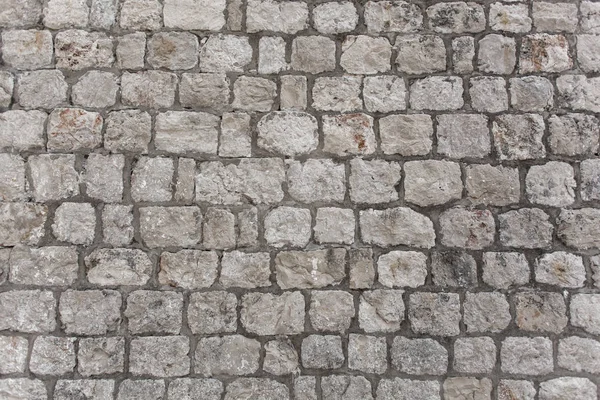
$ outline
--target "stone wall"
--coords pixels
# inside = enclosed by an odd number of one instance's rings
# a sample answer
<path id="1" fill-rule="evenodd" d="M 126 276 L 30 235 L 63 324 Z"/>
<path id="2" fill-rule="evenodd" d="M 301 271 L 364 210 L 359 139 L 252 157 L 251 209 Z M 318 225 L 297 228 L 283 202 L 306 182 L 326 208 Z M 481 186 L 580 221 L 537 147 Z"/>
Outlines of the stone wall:
<path id="1" fill-rule="evenodd" d="M 598 400 L 600 377 L 600 5 L 599 1 L 476 0 L 468 3 L 431 0 L 282 1 L 268 0 L 0 0 L 0 400 Z"/>

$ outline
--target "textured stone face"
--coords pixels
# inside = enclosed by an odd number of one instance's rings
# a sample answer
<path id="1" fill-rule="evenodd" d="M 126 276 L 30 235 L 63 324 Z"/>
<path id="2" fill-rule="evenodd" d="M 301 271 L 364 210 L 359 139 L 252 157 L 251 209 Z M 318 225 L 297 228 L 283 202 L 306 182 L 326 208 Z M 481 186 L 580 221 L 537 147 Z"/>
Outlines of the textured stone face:
<path id="1" fill-rule="evenodd" d="M 0 0 L 0 400 L 573 400 L 598 400 L 600 337 L 600 3 L 595 0 L 420 0 Z"/>

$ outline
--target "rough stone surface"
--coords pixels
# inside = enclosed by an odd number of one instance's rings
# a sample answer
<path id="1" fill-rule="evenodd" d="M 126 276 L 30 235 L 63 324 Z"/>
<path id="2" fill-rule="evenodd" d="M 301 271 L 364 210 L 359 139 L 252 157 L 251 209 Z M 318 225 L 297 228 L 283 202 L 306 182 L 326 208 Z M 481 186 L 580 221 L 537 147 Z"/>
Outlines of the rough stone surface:
<path id="1" fill-rule="evenodd" d="M 0 0 L 0 399 L 21 400 L 557 400 L 597 400 L 600 351 L 600 120 L 600 2 L 591 0 L 418 0 Z"/>

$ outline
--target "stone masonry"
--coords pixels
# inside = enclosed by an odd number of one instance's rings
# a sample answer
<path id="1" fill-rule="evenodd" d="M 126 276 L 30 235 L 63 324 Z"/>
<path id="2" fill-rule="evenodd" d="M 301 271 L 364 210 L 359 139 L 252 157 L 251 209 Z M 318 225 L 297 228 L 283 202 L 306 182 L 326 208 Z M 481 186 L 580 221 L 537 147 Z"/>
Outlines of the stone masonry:
<path id="1" fill-rule="evenodd" d="M 600 3 L 596 0 L 110 0 L 0 0 L 0 400 L 596 400 L 600 399 Z"/>

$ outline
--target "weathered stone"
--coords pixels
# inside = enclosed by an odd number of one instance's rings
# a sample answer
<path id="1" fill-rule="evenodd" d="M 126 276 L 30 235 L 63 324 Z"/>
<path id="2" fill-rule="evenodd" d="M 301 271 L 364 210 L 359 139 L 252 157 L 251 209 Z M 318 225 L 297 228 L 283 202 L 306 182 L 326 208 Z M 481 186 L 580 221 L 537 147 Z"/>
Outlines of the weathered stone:
<path id="1" fill-rule="evenodd" d="M 600 308 L 598 307 L 600 303 L 600 294 L 575 294 L 572 298 L 570 307 L 571 317 L 571 324 L 576 327 L 578 327 L 594 335 L 600 334 Z"/>
<path id="2" fill-rule="evenodd" d="M 400 325 L 404 319 L 405 306 L 402 298 L 403 290 L 380 290 L 364 291 L 360 298 L 360 305 L 358 315 L 359 325 L 366 333 L 379 332 L 392 332 L 400 329 Z"/>
<path id="3" fill-rule="evenodd" d="M 226 209 L 213 208 L 209 208 L 205 214 L 203 224 L 203 243 L 205 248 L 214 249 L 229 249 L 235 247 L 236 234 L 235 231 L 235 215 Z"/>
<path id="4" fill-rule="evenodd" d="M 205 201 L 215 204 L 240 204 L 244 202 L 251 202 L 255 204 L 267 203 L 271 204 L 278 202 L 283 198 L 282 183 L 285 179 L 283 160 L 275 158 L 254 158 L 252 159 L 242 159 L 237 166 L 232 164 L 226 166 L 219 162 L 211 162 L 201 163 L 199 173 L 196 177 L 196 201 Z"/>
<path id="5" fill-rule="evenodd" d="M 379 127 L 381 139 L 381 145 L 382 151 L 386 154 L 399 154 L 403 156 L 424 155 L 431 152 L 433 131 L 433 124 L 430 116 L 425 114 L 412 114 L 408 115 L 392 115 L 379 119 Z"/>
<path id="6" fill-rule="evenodd" d="M 258 71 L 261 74 L 275 74 L 290 69 L 285 57 L 286 49 L 286 43 L 284 39 L 280 37 L 268 37 L 261 37 L 259 43 L 259 48 Z"/>
<path id="7" fill-rule="evenodd" d="M 316 385 L 316 376 L 299 376 L 293 378 L 294 390 L 294 395 L 296 400 L 317 400 Z"/>
<path id="8" fill-rule="evenodd" d="M 66 152 L 80 150 L 91 150 L 99 146 L 102 142 L 102 135 L 103 117 L 98 113 L 76 108 L 56 108 L 50 115 L 48 119 L 48 150 L 53 151 L 62 151 Z"/>
<path id="9" fill-rule="evenodd" d="M 365 161 L 357 157 L 350 162 L 351 170 L 351 175 L 349 180 L 350 188 L 350 196 L 353 201 L 357 203 L 384 203 L 398 200 L 397 186 L 399 185 L 401 178 L 401 168 L 399 164 L 395 162 L 388 162 L 381 160 Z"/>
<path id="10" fill-rule="evenodd" d="M 375 134 L 373 128 L 373 119 L 370 115 L 362 114 L 344 114 L 332 116 L 323 116 L 323 128 L 324 142 L 323 151 L 342 156 L 353 154 L 370 154 L 374 152 L 376 147 Z"/>
<path id="11" fill-rule="evenodd" d="M 145 207 L 140 209 L 140 222 L 142 238 L 149 247 L 188 246 L 192 246 L 200 241 L 201 233 L 200 235 L 202 216 L 198 207 Z"/>
<path id="12" fill-rule="evenodd" d="M 582 31 L 588 33 L 600 33 L 600 28 L 598 24 L 600 21 L 600 6 L 596 2 L 588 1 L 582 1 L 580 8 L 581 15 L 580 26 Z"/>
<path id="13" fill-rule="evenodd" d="M 490 34 L 479 40 L 479 48 L 477 62 L 478 69 L 483 72 L 506 75 L 512 73 L 515 67 L 516 61 L 516 46 L 514 38 L 507 37 L 495 34 Z"/>
<path id="14" fill-rule="evenodd" d="M 552 343 L 550 339 L 543 337 L 536 337 L 532 338 L 524 337 L 508 337 L 502 341 L 501 350 L 501 366 L 502 372 L 512 374 L 535 375 L 545 375 L 553 372 L 553 354 Z"/>
<path id="15" fill-rule="evenodd" d="M 579 210 L 562 210 L 557 219 L 558 224 L 557 233 L 562 242 L 571 247 L 579 249 L 584 249 L 595 248 L 600 246 L 599 226 L 600 214 L 597 209 L 588 208 L 584 208 Z"/>
<path id="16" fill-rule="evenodd" d="M 495 223 L 491 212 L 487 210 L 469 210 L 458 207 L 447 210 L 440 215 L 440 225 L 441 241 L 444 245 L 452 247 L 458 247 L 470 249 L 482 249 L 492 244 L 494 240 L 495 230 Z"/>
<path id="17" fill-rule="evenodd" d="M 323 395 L 323 398 L 328 399 L 336 398 L 373 400 L 371 385 L 370 381 L 361 376 L 341 375 L 332 375 L 321 378 L 321 387 Z"/>
<path id="18" fill-rule="evenodd" d="M 336 331 L 342 333 L 346 331 L 350 326 L 351 320 L 354 318 L 355 312 L 352 295 L 342 291 L 311 291 L 311 298 L 309 314 L 312 327 L 318 331 Z"/>
<path id="19" fill-rule="evenodd" d="M 254 247 L 258 245 L 258 209 L 255 207 L 251 207 L 240 211 L 237 215 L 237 222 L 238 226 L 237 233 L 237 244 L 238 248 L 247 247 Z"/>
<path id="20" fill-rule="evenodd" d="M 459 334 L 460 310 L 460 303 L 458 294 L 450 293 L 414 293 L 410 295 L 409 311 L 408 315 L 412 330 L 416 333 L 444 336 L 454 336 Z"/>
<path id="21" fill-rule="evenodd" d="M 133 221 L 133 206 L 108 204 L 103 207 L 102 214 L 103 237 L 105 242 L 114 246 L 122 246 L 130 244 L 133 239 L 134 234 Z"/>
<path id="22" fill-rule="evenodd" d="M 39 111 L 8 110 L 0 114 L 0 148 L 4 151 L 13 149 L 17 151 L 43 149 L 45 145 L 43 134 L 44 130 L 44 124 L 47 118 L 47 114 L 43 112 Z"/>
<path id="23" fill-rule="evenodd" d="M 577 35 L 577 57 L 578 63 L 582 71 L 589 73 L 598 72 L 600 71 L 600 56 L 597 55 L 600 50 L 600 46 L 598 44 L 598 35 Z"/>
<path id="24" fill-rule="evenodd" d="M 77 356 L 79 373 L 83 376 L 90 376 L 123 372 L 124 368 L 125 339 L 117 337 L 111 337 L 107 338 L 84 338 L 79 340 L 79 346 Z"/>
<path id="25" fill-rule="evenodd" d="M 561 35 L 551 35 L 543 33 L 539 33 L 533 35 L 525 36 L 522 40 L 520 57 L 519 62 L 519 73 L 542 72 L 561 72 L 569 69 L 574 65 L 569 55 L 569 45 L 566 38 Z"/>
<path id="26" fill-rule="evenodd" d="M 509 105 L 508 102 L 508 97 L 506 89 L 506 83 L 504 79 L 499 77 L 493 77 L 482 76 L 478 77 L 474 77 L 470 79 L 470 87 L 469 91 L 471 98 L 471 106 L 477 111 L 495 113 L 507 110 Z"/>
<path id="27" fill-rule="evenodd" d="M 106 34 L 98 32 L 89 32 L 81 30 L 67 30 L 57 33 L 55 40 L 55 49 L 56 67 L 69 70 L 80 70 L 90 68 L 110 68 L 114 62 L 113 49 L 113 41 Z"/>
<path id="28" fill-rule="evenodd" d="M 546 151 L 542 141 L 542 137 L 544 133 L 545 125 L 544 121 L 541 115 L 535 114 L 505 114 L 495 118 L 492 125 L 492 133 L 497 153 L 498 152 L 500 160 L 525 160 L 545 157 Z"/>
<path id="29" fill-rule="evenodd" d="M 69 400 L 77 397 L 78 396 L 84 396 L 91 399 L 109 398 L 113 395 L 115 383 L 113 380 L 103 379 L 93 380 L 89 379 L 77 380 L 69 380 L 61 379 L 57 381 L 54 391 L 54 398 L 57 400 Z"/>
<path id="30" fill-rule="evenodd" d="M 558 293 L 535 291 L 524 291 L 516 294 L 515 298 L 516 320 L 517 326 L 522 330 L 527 331 L 561 333 L 567 324 L 566 308 L 565 301 L 562 295 Z"/>
<path id="31" fill-rule="evenodd" d="M 72 285 L 77 279 L 79 266 L 77 261 L 78 255 L 75 247 L 49 246 L 38 248 L 32 248 L 18 245 L 12 248 L 9 259 L 10 271 L 9 282 L 16 284 L 43 286 L 65 286 Z"/>
<path id="32" fill-rule="evenodd" d="M 409 36 L 400 36 L 396 39 L 395 46 L 398 52 L 395 62 L 398 66 L 398 70 L 410 74 L 423 74 L 446 70 L 446 49 L 443 41 L 439 36 L 431 35 L 411 35 Z"/>
<path id="33" fill-rule="evenodd" d="M 270 379 L 262 378 L 240 378 L 227 385 L 224 400 L 234 400 L 242 398 L 245 396 L 251 396 L 248 398 L 259 398 L 262 400 L 289 400 L 289 389 L 282 383 Z M 291 3 L 283 3 L 287 5 Z"/>
<path id="34" fill-rule="evenodd" d="M 0 71 L 0 108 L 7 108 L 11 105 L 14 89 L 14 77 L 12 73 L 8 71 Z"/>
<path id="35" fill-rule="evenodd" d="M 26 189 L 25 162 L 20 156 L 6 153 L 0 153 L 0 200 L 5 201 L 15 201 L 24 200 L 28 197 L 26 193 Z"/>
<path id="36" fill-rule="evenodd" d="M 293 34 L 305 29 L 307 25 L 309 13 L 307 4 L 304 2 L 293 2 L 270 0 L 249 0 L 247 8 L 247 19 L 246 24 L 248 33 L 252 33 L 262 31 L 269 31 L 280 32 L 288 34 Z"/>
<path id="37" fill-rule="evenodd" d="M 547 110 L 553 107 L 554 103 L 553 95 L 554 89 L 551 82 L 546 78 L 534 76 L 527 76 L 520 78 L 511 78 L 510 83 L 511 105 L 516 109 L 523 111 L 542 111 Z"/>
<path id="38" fill-rule="evenodd" d="M 381 76 L 364 77 L 363 97 L 366 110 L 373 112 L 388 112 L 402 110 L 406 108 L 406 86 L 404 81 L 401 77 L 389 75 L 379 75 Z"/>
<path id="39" fill-rule="evenodd" d="M 386 372 L 387 368 L 387 347 L 385 337 L 380 337 L 357 334 L 350 334 L 348 345 L 348 369 L 356 370 L 367 373 L 382 374 Z"/>
<path id="40" fill-rule="evenodd" d="M 448 352 L 440 343 L 435 340 L 428 338 L 419 338 L 411 339 L 400 336 L 394 338 L 391 350 L 391 358 L 393 368 L 401 372 L 413 375 L 442 375 L 446 373 L 448 368 Z"/>
<path id="41" fill-rule="evenodd" d="M 148 42 L 148 52 L 147 59 L 149 64 L 155 68 L 163 68 L 171 70 L 185 70 L 193 68 L 198 64 L 198 54 L 199 46 L 197 37 L 191 33 L 187 32 L 160 32 L 152 36 Z"/>
<path id="42" fill-rule="evenodd" d="M 40 336 L 35 339 L 32 350 L 31 357 L 29 364 L 30 371 L 39 375 L 60 375 L 67 374 L 73 371 L 76 363 L 75 348 L 75 338 L 70 338 L 46 336 Z"/>
<path id="43" fill-rule="evenodd" d="M 412 108 L 416 110 L 454 110 L 462 108 L 464 104 L 463 97 L 463 92 L 462 79 L 454 76 L 431 76 L 415 81 L 410 88 L 410 103 Z"/>
<path id="44" fill-rule="evenodd" d="M 582 400 L 593 400 L 597 398 L 597 386 L 590 380 L 586 378 L 566 377 L 561 377 L 542 382 L 540 386 L 538 399 L 543 400 L 558 400 L 565 397 L 570 398 L 575 397 Z"/>
<path id="45" fill-rule="evenodd" d="M 0 367 L 0 373 L 4 374 L 19 373 L 25 372 L 26 362 L 28 351 L 28 340 L 25 338 L 17 336 L 2 336 L 0 339 L 0 355 L 5 361 Z"/>
<path id="46" fill-rule="evenodd" d="M 434 31 L 445 34 L 452 33 L 464 33 L 468 32 L 473 33 L 479 32 L 485 30 L 485 24 L 486 20 L 483 7 L 481 5 L 471 2 L 467 3 L 463 2 L 452 2 L 450 3 L 439 3 L 428 7 L 426 11 L 429 19 L 429 25 Z"/>
<path id="47" fill-rule="evenodd" d="M 240 335 L 227 335 L 229 336 L 203 338 L 199 339 L 196 349 L 195 356 L 195 372 L 203 376 L 228 375 L 246 375 L 251 374 L 257 371 L 259 367 L 259 361 L 261 346 L 257 340 L 247 338 Z"/>
<path id="48" fill-rule="evenodd" d="M 464 36 L 453 39 L 452 44 L 452 59 L 453 69 L 455 73 L 467 73 L 474 71 L 473 62 L 475 55 L 475 43 L 474 38 L 467 36 Z"/>
<path id="49" fill-rule="evenodd" d="M 4 202 L 0 204 L 0 246 L 14 246 L 18 244 L 37 245 L 44 236 L 43 227 L 46 222 L 48 212 L 48 208 L 44 205 L 31 203 L 8 203 Z"/>
<path id="50" fill-rule="evenodd" d="M 285 292 L 281 295 L 277 296 L 267 293 L 249 293 L 243 296 L 240 321 L 247 331 L 260 335 L 298 334 L 304 332 L 304 298 L 300 292 Z"/>
<path id="51" fill-rule="evenodd" d="M 561 3 L 539 2 L 533 3 L 532 13 L 533 19 L 537 32 L 554 32 L 558 31 L 573 32 L 576 30 L 578 23 L 578 16 L 577 5 L 565 2 Z"/>
<path id="52" fill-rule="evenodd" d="M 290 340 L 282 339 L 270 341 L 265 344 L 265 356 L 263 364 L 263 370 L 271 374 L 278 375 L 286 375 L 299 372 L 299 358 L 296 350 L 293 344 Z"/>
<path id="53" fill-rule="evenodd" d="M 489 154 L 491 146 L 488 124 L 488 120 L 486 116 L 477 114 L 450 114 L 437 116 L 438 128 L 437 126 L 438 149 L 438 153 L 453 158 L 463 158 L 468 157 L 479 158 L 484 157 Z"/>
<path id="54" fill-rule="evenodd" d="M 297 247 L 304 247 L 310 239 L 311 233 L 311 216 L 309 210 L 298 208 L 283 206 L 270 211 L 265 218 L 264 224 L 265 228 L 265 238 L 268 244 L 275 247 L 282 247 L 286 246 Z"/>
<path id="55" fill-rule="evenodd" d="M 374 74 L 388 71 L 391 67 L 390 61 L 392 56 L 392 47 L 388 39 L 384 37 L 374 38 L 368 36 L 363 35 L 359 36 L 347 36 L 342 45 L 342 54 L 340 60 L 340 65 L 347 73 L 354 74 Z"/>
<path id="56" fill-rule="evenodd" d="M 160 269 L 158 276 L 159 283 L 163 285 L 168 285 L 174 287 L 180 287 L 186 289 L 194 289 L 210 287 L 215 281 L 217 277 L 218 257 L 216 252 L 212 251 L 182 250 L 175 253 L 166 252 L 162 253 L 159 265 Z"/>
<path id="57" fill-rule="evenodd" d="M 306 76 L 292 75 L 287 75 L 283 76 L 280 76 L 281 89 L 280 90 L 280 110 L 304 110 L 307 106 L 307 87 L 308 85 Z"/>
<path id="58" fill-rule="evenodd" d="M 106 202 L 121 202 L 123 195 L 123 179 L 124 159 L 123 155 L 104 155 L 93 153 L 87 159 L 83 176 L 83 180 L 86 185 L 86 194 L 91 197 Z"/>
<path id="59" fill-rule="evenodd" d="M 445 379 L 443 386 L 444 394 L 444 398 L 448 400 L 459 400 L 469 398 L 476 400 L 491 400 L 492 382 L 489 378 L 479 378 L 459 377 L 454 377 Z"/>
<path id="60" fill-rule="evenodd" d="M 533 384 L 533 382 L 521 380 L 501 380 L 498 385 L 497 392 L 498 400 L 533 400 L 536 394 L 536 390 Z"/>
<path id="61" fill-rule="evenodd" d="M 190 297 L 190 301 L 187 312 L 188 324 L 191 330 L 195 334 L 209 334 L 229 332 L 235 332 L 237 327 L 237 313 L 236 308 L 239 303 L 235 294 L 222 291 L 213 291 L 204 293 L 192 293 Z"/>
<path id="62" fill-rule="evenodd" d="M 368 1 L 365 6 L 364 13 L 365 22 L 370 33 L 389 32 L 415 32 L 421 29 L 423 25 L 423 16 L 419 6 L 405 1 Z"/>
<path id="63" fill-rule="evenodd" d="M 336 34 L 350 32 L 354 30 L 358 22 L 358 15 L 355 7 L 353 3 L 349 1 L 335 3 L 337 2 L 318 4 L 312 11 L 313 24 L 316 30 L 323 34 Z"/>
<path id="64" fill-rule="evenodd" d="M 283 289 L 297 288 L 301 289 L 312 288 L 319 288 L 331 285 L 337 285 L 345 278 L 345 262 L 346 250 L 338 248 L 331 248 L 324 250 L 300 251 L 287 251 L 278 253 L 275 259 L 275 265 L 277 281 L 278 285 Z"/>
<path id="65" fill-rule="evenodd" d="M 350 244 L 354 243 L 355 227 L 355 218 L 353 210 L 349 209 L 336 208 L 331 207 L 317 209 L 317 214 L 315 220 L 315 224 L 313 228 L 314 232 L 315 241 L 319 243 L 327 243 Z"/>
<path id="66" fill-rule="evenodd" d="M 121 28 L 129 30 L 157 30 L 161 28 L 162 24 L 162 17 L 163 5 L 157 0 L 125 0 L 121 6 L 120 17 L 119 19 Z"/>
<path id="67" fill-rule="evenodd" d="M 600 112 L 600 78 L 588 78 L 583 75 L 564 75 L 557 78 L 556 83 L 559 95 L 558 101 L 560 106 L 567 108 L 571 108 L 575 110 L 586 110 L 594 112 Z"/>
<path id="68" fill-rule="evenodd" d="M 118 5 L 118 0 L 92 0 L 89 18 L 89 25 L 93 28 L 110 30 L 115 24 Z"/>
<path id="69" fill-rule="evenodd" d="M 446 287 L 472 287 L 477 285 L 477 266 L 473 257 L 465 252 L 458 250 L 452 250 L 448 251 L 436 251 L 431 254 L 431 269 L 434 285 Z"/>
<path id="70" fill-rule="evenodd" d="M 121 294 L 113 290 L 88 290 L 84 291 L 68 290 L 61 294 L 59 304 L 60 317 L 64 331 L 69 334 L 84 335 L 105 335 L 109 332 L 114 332 L 118 330 L 121 320 L 120 312 L 121 304 Z"/>
<path id="71" fill-rule="evenodd" d="M 173 380 L 169 383 L 168 392 L 168 397 L 183 400 L 191 400 L 199 398 L 206 400 L 220 400 L 223 392 L 223 384 L 219 381 L 215 379 L 191 378 L 181 378 Z"/>
<path id="72" fill-rule="evenodd" d="M 469 200 L 474 204 L 486 204 L 500 206 L 508 205 L 519 201 L 520 197 L 520 186 L 518 169 L 514 168 L 485 164 L 483 165 L 469 165 L 466 169 L 466 180 L 465 185 Z"/>
<path id="73" fill-rule="evenodd" d="M 507 328 L 511 320 L 511 315 L 509 309 L 509 304 L 504 294 L 493 292 L 482 292 L 478 293 L 467 293 L 463 306 L 464 310 L 464 323 L 468 332 L 499 332 Z"/>
<path id="74" fill-rule="evenodd" d="M 200 60 L 199 62 L 200 70 L 204 72 L 215 72 L 219 73 L 228 72 L 243 72 L 246 67 L 252 60 L 252 48 L 249 43 L 248 38 L 243 36 L 226 35 L 218 34 L 220 35 L 210 36 L 206 42 L 202 46 L 200 52 Z"/>
<path id="75" fill-rule="evenodd" d="M 224 13 L 226 6 L 226 0 L 188 0 L 186 1 L 166 0 L 163 11 L 165 27 L 186 30 L 204 30 L 217 31 L 223 28 L 225 21 Z"/>
<path id="76" fill-rule="evenodd" d="M 219 118 L 211 114 L 200 112 L 174 111 L 168 111 L 157 116 L 155 127 L 156 132 L 154 141 L 157 149 L 173 153 L 201 153 L 216 154 L 218 143 L 218 132 Z"/>
<path id="77" fill-rule="evenodd" d="M 247 111 L 254 111 L 267 112 L 272 110 L 277 90 L 277 85 L 272 81 L 264 78 L 241 76 L 234 83 L 233 91 L 234 97 L 232 105 L 233 109 L 239 109 Z"/>
<path id="78" fill-rule="evenodd" d="M 546 254 L 538 259 L 535 266 L 535 276 L 537 282 L 563 287 L 569 287 L 574 288 L 583 286 L 586 278 L 585 268 L 581 257 L 576 255 L 560 251 L 552 253 Z"/>
<path id="79" fill-rule="evenodd" d="M 222 116 L 221 123 L 220 144 L 219 142 L 218 153 L 220 157 L 250 157 L 252 154 L 251 143 L 250 114 L 235 112 L 237 113 L 226 113 Z"/>
<path id="80" fill-rule="evenodd" d="M 433 247 L 435 239 L 435 234 L 431 220 L 427 217 L 414 211 L 407 207 L 399 207 L 382 210 L 374 210 L 372 209 L 360 211 L 360 225 L 362 238 L 365 243 L 374 244 L 382 247 L 392 245 L 397 245 L 401 244 L 405 245 L 425 248 L 429 248 Z"/>
<path id="81" fill-rule="evenodd" d="M 131 340 L 130 349 L 130 363 L 129 368 L 132 375 L 149 375 L 157 377 L 162 377 L 183 376 L 188 374 L 190 370 L 190 360 L 188 354 L 190 350 L 189 342 L 189 338 L 184 336 L 166 336 L 162 337 L 156 336 L 154 337 L 137 337 Z"/>
<path id="82" fill-rule="evenodd" d="M 138 110 L 126 110 L 122 111 L 114 111 L 109 113 L 106 122 L 106 129 L 104 137 L 104 148 L 112 152 L 134 152 L 147 153 L 148 149 L 148 145 L 151 139 L 151 116 L 146 112 Z"/>
<path id="83" fill-rule="evenodd" d="M 156 291 L 141 290 L 130 293 L 127 299 L 127 305 L 123 314 L 128 320 L 128 331 L 133 334 L 153 333 L 176 334 L 180 332 L 182 324 L 183 297 L 181 293 L 162 291 Z"/>
<path id="84" fill-rule="evenodd" d="M 303 112 L 289 111 L 269 113 L 260 120 L 257 125 L 258 135 L 257 144 L 262 148 L 269 151 L 289 156 L 294 156 L 309 153 L 316 149 L 318 142 L 318 131 L 317 120 L 311 115 Z"/>
<path id="85" fill-rule="evenodd" d="M 593 160 L 585 160 L 580 163 L 581 185 L 581 195 L 582 199 L 587 201 L 600 199 L 600 185 L 597 183 L 600 182 L 600 164 L 597 160 L 591 159 Z"/>
<path id="86" fill-rule="evenodd" d="M 117 93 L 119 89 L 118 80 L 115 75 L 109 72 L 93 71 L 89 71 L 79 79 L 79 81 L 72 87 L 71 97 L 74 105 L 90 108 L 103 108 L 113 106 L 116 102 Z"/>
<path id="87" fill-rule="evenodd" d="M 505 4 L 497 2 L 490 5 L 490 27 L 496 31 L 503 31 L 517 33 L 521 33 L 530 32 L 532 25 L 532 19 L 528 16 L 529 14 L 528 6 L 525 4 Z"/>
<path id="88" fill-rule="evenodd" d="M 28 109 L 35 108 L 39 108 L 50 109 L 66 103 L 68 85 L 62 72 L 58 70 L 40 70 L 38 71 L 24 72 L 18 76 L 17 87 L 16 92 L 21 106 Z"/>
<path id="89" fill-rule="evenodd" d="M 373 258 L 373 252 L 371 248 L 358 248 L 356 249 L 349 249 L 348 253 L 349 275 L 349 287 L 353 289 L 363 289 L 372 287 L 375 277 L 375 268 Z"/>
<path id="90" fill-rule="evenodd" d="M 141 398 L 149 400 L 161 400 L 165 393 L 166 386 L 164 380 L 151 380 L 147 379 L 141 380 L 131 380 L 127 379 L 122 381 L 119 387 L 117 400 L 132 400 Z"/>
<path id="91" fill-rule="evenodd" d="M 312 105 L 316 110 L 327 111 L 331 111 L 348 112 L 362 109 L 362 101 L 360 97 L 362 77 L 358 76 L 344 75 L 335 77 L 320 77 L 316 79 L 312 89 L 313 101 Z"/>
<path id="92" fill-rule="evenodd" d="M 293 198 L 302 202 L 309 203 L 317 201 L 332 202 L 342 202 L 345 195 L 345 171 L 343 165 L 338 165 L 329 160 L 308 160 L 304 163 L 293 161 L 289 162 L 287 173 L 288 191 Z"/>
<path id="93" fill-rule="evenodd" d="M 499 238 L 501 243 L 506 246 L 521 248 L 544 248 L 549 247 L 552 242 L 552 236 L 554 229 L 552 225 L 549 221 L 549 216 L 543 210 L 535 208 L 523 208 L 523 209 L 511 211 L 498 215 L 500 233 Z"/>
<path id="94" fill-rule="evenodd" d="M 2 60 L 9 66 L 21 70 L 30 70 L 49 67 L 52 65 L 53 45 L 51 31 L 43 30 L 9 30 L 2 32 L 2 41 L 3 45 Z"/>
<path id="95" fill-rule="evenodd" d="M 122 69 L 127 69 L 138 70 L 143 68 L 146 51 L 146 35 L 142 32 L 137 32 L 129 34 L 117 38 L 116 51 L 116 60 L 115 67 Z"/>
<path id="96" fill-rule="evenodd" d="M 44 8 L 44 14 L 43 21 L 45 26 L 52 29 L 58 29 L 74 27 L 86 27 L 88 20 L 89 8 L 87 2 L 84 0 L 49 0 Z"/>
<path id="97" fill-rule="evenodd" d="M 597 375 L 600 371 L 600 344 L 597 340 L 572 336 L 559 340 L 557 360 L 559 367 L 576 372 L 586 372 Z"/>
<path id="98" fill-rule="evenodd" d="M 433 160 L 426 160 L 422 161 L 409 161 L 404 164 L 405 180 L 404 178 L 405 200 L 421 206 L 427 206 L 446 203 L 450 201 L 461 197 L 463 188 L 460 167 L 457 163 L 445 161 Z"/>
<path id="99" fill-rule="evenodd" d="M 95 208 L 89 203 L 63 203 L 55 210 L 54 222 L 52 225 L 52 232 L 55 238 L 60 241 L 83 245 L 88 245 L 92 243 L 95 237 L 96 219 Z"/>
<path id="100" fill-rule="evenodd" d="M 54 331 L 56 324 L 56 301 L 51 291 L 29 290 L 15 291 L 0 292 L 0 329 L 21 332 L 36 332 L 40 333 Z"/>
<path id="101" fill-rule="evenodd" d="M 237 251 L 224 253 L 221 263 L 222 267 L 219 282 L 225 287 L 237 287 L 250 288 L 270 286 L 270 257 L 268 253 L 244 253 Z"/>
<path id="102" fill-rule="evenodd" d="M 342 350 L 342 344 L 340 336 L 326 335 L 310 335 L 303 339 L 301 349 L 301 354 L 302 364 L 304 368 L 319 369 L 333 369 L 340 368 L 344 362 L 344 356 Z"/>
<path id="103" fill-rule="evenodd" d="M 404 287 L 416 288 L 425 284 L 427 273 L 427 256 L 421 252 L 411 251 L 391 251 L 380 256 L 377 262 L 378 280 L 382 285 L 389 288 Z"/>
<path id="104" fill-rule="evenodd" d="M 182 73 L 179 88 L 179 95 L 180 103 L 185 107 L 195 107 L 206 108 L 216 110 L 222 110 L 227 108 L 229 104 L 229 81 L 226 75 L 221 73 Z"/>
<path id="105" fill-rule="evenodd" d="M 440 400 L 440 385 L 438 381 L 432 380 L 413 380 L 397 378 L 391 379 L 382 379 L 378 385 L 377 394 L 377 400 L 427 400 Z"/>
<path id="106" fill-rule="evenodd" d="M 177 76 L 172 73 L 151 70 L 134 73 L 125 72 L 121 78 L 122 96 L 122 100 L 125 105 L 131 106 L 155 108 L 167 108 L 173 105 L 175 98 L 175 91 L 177 84 Z"/>
<path id="107" fill-rule="evenodd" d="M 0 7 L 0 26 L 4 28 L 13 28 L 30 26 L 38 23 L 42 15 L 42 10 L 43 4 L 38 0 L 5 0 Z"/>

